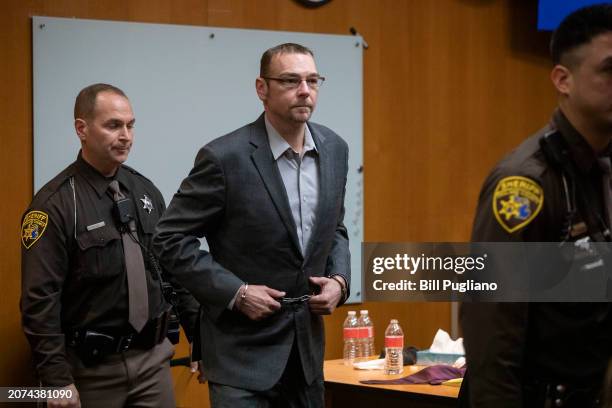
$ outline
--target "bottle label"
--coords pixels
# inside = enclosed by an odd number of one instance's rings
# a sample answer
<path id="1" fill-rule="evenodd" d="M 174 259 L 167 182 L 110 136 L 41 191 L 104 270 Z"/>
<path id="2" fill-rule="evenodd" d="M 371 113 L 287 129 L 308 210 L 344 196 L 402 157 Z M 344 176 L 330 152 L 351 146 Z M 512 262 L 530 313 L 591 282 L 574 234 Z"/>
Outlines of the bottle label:
<path id="1" fill-rule="evenodd" d="M 404 337 L 402 336 L 385 336 L 385 347 L 399 348 L 403 348 L 404 346 Z"/>
<path id="2" fill-rule="evenodd" d="M 353 338 L 359 338 L 360 334 L 360 328 L 355 328 L 357 327 L 353 328 L 343 328 L 343 335 L 344 339 Z"/>
<path id="3" fill-rule="evenodd" d="M 358 329 L 360 330 L 359 338 L 370 338 L 374 336 L 374 331 L 373 327 L 362 327 Z"/>

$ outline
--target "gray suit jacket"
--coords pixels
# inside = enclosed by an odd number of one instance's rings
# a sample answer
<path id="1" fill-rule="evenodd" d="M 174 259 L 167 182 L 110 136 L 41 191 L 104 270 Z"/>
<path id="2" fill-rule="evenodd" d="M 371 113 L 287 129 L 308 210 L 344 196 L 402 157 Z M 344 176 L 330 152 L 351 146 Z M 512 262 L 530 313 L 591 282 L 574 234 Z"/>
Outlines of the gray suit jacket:
<path id="1" fill-rule="evenodd" d="M 350 260 L 347 231 L 343 224 L 345 191 L 348 163 L 348 146 L 340 137 L 324 126 L 308 123 L 319 153 L 320 190 L 314 230 L 304 255 L 300 251 L 295 225 L 282 179 L 269 147 L 264 119 L 262 114 L 257 121 L 213 141 L 199 151 L 193 168 L 178 190 L 158 225 L 153 245 L 163 265 L 201 304 L 200 323 L 202 361 L 209 381 L 252 390 L 267 390 L 278 381 L 286 364 L 293 343 L 296 338 L 306 379 L 309 384 L 322 373 L 324 346 L 323 322 L 321 316 L 312 314 L 306 304 L 296 308 L 287 308 L 261 321 L 252 321 L 240 312 L 228 310 L 227 306 L 243 282 L 255 285 L 264 285 L 286 292 L 287 298 L 312 293 L 307 277 L 341 274 L 350 285 Z M 199 236 L 207 239 L 210 252 L 200 250 Z"/>

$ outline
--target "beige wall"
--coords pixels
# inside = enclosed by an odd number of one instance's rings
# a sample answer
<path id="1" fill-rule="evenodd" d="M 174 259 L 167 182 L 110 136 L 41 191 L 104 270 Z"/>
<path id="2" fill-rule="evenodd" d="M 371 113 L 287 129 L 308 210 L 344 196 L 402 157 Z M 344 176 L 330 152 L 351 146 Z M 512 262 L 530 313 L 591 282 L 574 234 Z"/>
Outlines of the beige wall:
<path id="1" fill-rule="evenodd" d="M 347 34 L 349 26 L 355 26 L 371 46 L 364 54 L 364 90 L 365 236 L 367 241 L 467 241 L 480 183 L 493 163 L 507 150 L 547 120 L 556 100 L 548 79 L 549 66 L 546 53 L 548 35 L 535 32 L 537 1 L 487 0 L 336 0 L 317 10 L 304 9 L 291 0 L 1 0 L 0 5 L 0 77 L 2 81 L 0 104 L 0 183 L 4 192 L 0 205 L 0 279 L 2 286 L 0 305 L 0 385 L 23 385 L 31 381 L 28 348 L 19 326 L 19 220 L 32 195 L 32 97 L 31 16 L 36 15 L 325 33 Z M 398 316 L 405 330 L 407 343 L 425 348 L 438 327 L 450 329 L 449 304 L 365 304 L 375 320 L 378 347 L 387 321 Z M 206 388 L 194 384 L 186 370 L 174 369 L 179 406 L 202 406 Z M 347 308 L 326 319 L 328 359 L 341 356 L 341 324 Z M 184 355 L 183 345 L 177 354 Z"/>

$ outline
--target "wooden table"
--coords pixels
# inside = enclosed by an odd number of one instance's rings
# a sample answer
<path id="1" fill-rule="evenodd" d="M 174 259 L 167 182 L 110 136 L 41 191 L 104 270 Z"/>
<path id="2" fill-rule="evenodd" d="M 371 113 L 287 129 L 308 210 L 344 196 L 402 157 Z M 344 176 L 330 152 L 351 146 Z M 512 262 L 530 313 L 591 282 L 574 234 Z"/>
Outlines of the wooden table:
<path id="1" fill-rule="evenodd" d="M 456 407 L 459 387 L 442 385 L 416 384 L 387 385 L 377 384 L 370 385 L 360 383 L 359 380 L 396 379 L 415 373 L 424 367 L 420 366 L 405 366 L 402 375 L 385 375 L 379 370 L 357 370 L 343 364 L 343 359 L 329 360 L 324 362 L 325 391 L 326 408 L 342 408 L 346 407 L 355 408 L 390 408 L 395 407 L 410 408 L 414 407 L 425 408 Z"/>

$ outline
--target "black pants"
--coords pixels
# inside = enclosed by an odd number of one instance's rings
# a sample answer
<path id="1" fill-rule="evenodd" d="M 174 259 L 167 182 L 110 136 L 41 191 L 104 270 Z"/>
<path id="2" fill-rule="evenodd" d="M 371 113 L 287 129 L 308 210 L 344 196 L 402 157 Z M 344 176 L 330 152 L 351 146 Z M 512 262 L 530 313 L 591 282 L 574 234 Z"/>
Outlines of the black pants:
<path id="1" fill-rule="evenodd" d="M 209 391 L 211 408 L 240 408 L 244 407 L 255 408 L 324 408 L 324 393 L 323 378 L 316 378 L 310 386 L 305 382 L 297 345 L 294 341 L 291 353 L 284 371 L 279 380 L 271 389 L 263 391 L 256 391 L 243 389 L 215 383 L 209 381 Z"/>

